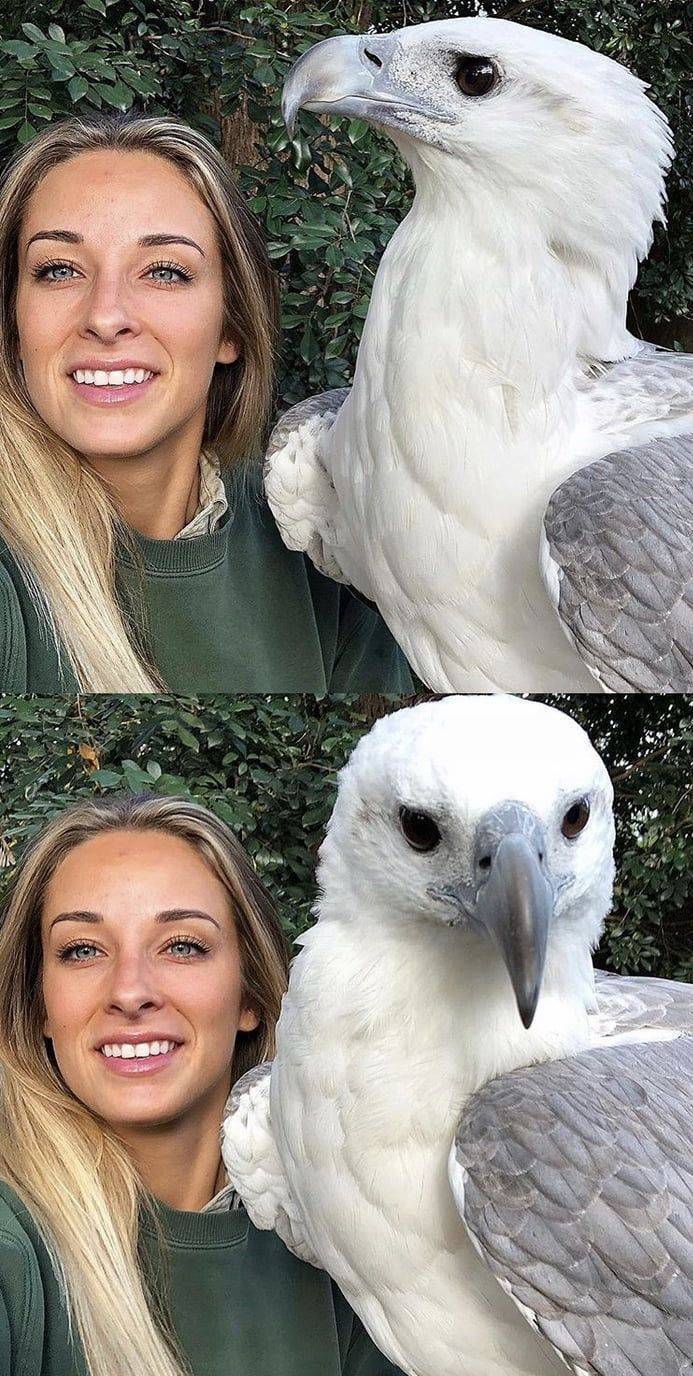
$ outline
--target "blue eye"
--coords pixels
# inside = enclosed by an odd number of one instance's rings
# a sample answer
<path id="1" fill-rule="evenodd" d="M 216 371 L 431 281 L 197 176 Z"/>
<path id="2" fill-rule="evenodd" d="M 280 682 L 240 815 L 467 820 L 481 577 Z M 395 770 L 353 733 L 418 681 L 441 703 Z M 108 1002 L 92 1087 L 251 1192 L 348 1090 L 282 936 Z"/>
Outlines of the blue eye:
<path id="1" fill-rule="evenodd" d="M 91 943 L 83 941 L 62 948 L 57 952 L 60 960 L 66 963 L 78 963 L 78 959 L 69 961 L 74 952 L 85 949 L 93 953 L 97 948 Z"/>
<path id="2" fill-rule="evenodd" d="M 43 264 L 33 269 L 32 272 L 33 277 L 38 280 L 46 279 L 52 281 L 71 280 L 66 277 L 59 278 L 55 277 L 49 277 L 48 274 L 57 268 L 68 268 L 72 273 L 73 269 L 73 265 L 69 263 L 60 261 L 52 261 Z"/>
<path id="3" fill-rule="evenodd" d="M 192 275 L 185 269 L 176 263 L 170 262 L 160 262 L 151 266 L 149 272 L 164 271 L 173 272 L 177 274 L 179 280 L 188 282 L 192 280 Z M 166 284 L 173 285 L 174 283 L 170 280 Z"/>
<path id="4" fill-rule="evenodd" d="M 210 948 L 202 942 L 193 939 L 183 938 L 177 938 L 169 943 L 167 949 L 171 950 L 175 947 L 187 947 L 201 954 L 207 953 Z"/>

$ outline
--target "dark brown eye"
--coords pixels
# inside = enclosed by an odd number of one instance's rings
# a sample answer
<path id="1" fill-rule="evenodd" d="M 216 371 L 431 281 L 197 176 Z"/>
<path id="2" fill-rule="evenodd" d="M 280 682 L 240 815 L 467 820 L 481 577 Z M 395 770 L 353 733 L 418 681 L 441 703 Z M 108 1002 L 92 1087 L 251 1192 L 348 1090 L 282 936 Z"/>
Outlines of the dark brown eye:
<path id="1" fill-rule="evenodd" d="M 590 814 L 590 806 L 588 798 L 581 798 L 570 807 L 564 816 L 561 829 L 563 836 L 569 839 L 573 839 L 581 833 L 586 825 Z"/>
<path id="2" fill-rule="evenodd" d="M 401 806 L 399 810 L 399 819 L 402 832 L 410 847 L 421 852 L 429 852 L 436 848 L 441 838 L 441 833 L 434 819 L 427 813 Z"/>
<path id="3" fill-rule="evenodd" d="M 469 96 L 482 96 L 487 94 L 498 82 L 500 74 L 494 62 L 490 58 L 466 55 L 461 57 L 458 63 L 456 74 L 457 83 L 463 93 Z"/>

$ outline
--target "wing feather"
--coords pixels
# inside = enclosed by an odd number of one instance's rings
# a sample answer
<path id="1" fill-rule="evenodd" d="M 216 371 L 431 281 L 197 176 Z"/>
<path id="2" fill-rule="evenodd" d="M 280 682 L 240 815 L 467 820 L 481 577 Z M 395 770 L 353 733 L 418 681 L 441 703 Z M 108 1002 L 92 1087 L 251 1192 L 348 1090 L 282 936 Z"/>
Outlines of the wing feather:
<path id="1" fill-rule="evenodd" d="M 349 389 L 335 389 L 308 399 L 296 405 L 281 417 L 271 433 L 265 460 L 264 481 L 267 498 L 285 544 L 291 549 L 305 551 L 320 572 L 339 581 L 347 581 L 339 562 L 338 543 L 338 499 L 330 476 L 328 436 L 337 415 L 349 395 Z"/>
<path id="2" fill-rule="evenodd" d="M 579 415 L 585 431 L 584 457 L 597 457 L 613 450 L 640 445 L 656 438 L 693 433 L 693 355 L 675 352 L 644 345 L 640 353 L 618 363 L 594 366 L 577 382 Z"/>
<path id="3" fill-rule="evenodd" d="M 270 1107 L 271 1063 L 265 1063 L 250 1070 L 236 1083 L 227 1101 L 221 1132 L 222 1157 L 230 1182 L 237 1191 L 253 1223 L 260 1229 L 276 1231 L 290 1251 L 303 1260 L 317 1266 L 318 1262 L 307 1240 L 300 1212 L 292 1196 L 272 1129 Z"/>
<path id="4" fill-rule="evenodd" d="M 460 1212 L 474 1244 L 505 1290 L 574 1372 L 602 1376 L 691 1376 L 693 1357 L 693 1039 L 684 1033 L 671 1040 L 596 1048 L 570 1058 L 519 1070 L 493 1081 L 472 1097 L 461 1121 L 450 1160 L 450 1179 Z"/>
<path id="5" fill-rule="evenodd" d="M 543 522 L 549 552 L 544 574 L 560 618 L 589 669 L 608 688 L 617 691 L 689 692 L 693 687 L 693 436 L 659 440 L 642 447 L 609 455 L 582 468 L 563 483 L 552 495 Z"/>

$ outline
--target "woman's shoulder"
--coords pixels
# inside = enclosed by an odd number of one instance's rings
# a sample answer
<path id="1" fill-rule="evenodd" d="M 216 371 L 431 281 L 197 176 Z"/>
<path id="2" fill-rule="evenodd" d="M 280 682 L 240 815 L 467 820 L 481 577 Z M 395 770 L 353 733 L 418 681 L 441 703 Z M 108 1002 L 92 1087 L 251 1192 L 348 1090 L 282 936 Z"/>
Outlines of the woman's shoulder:
<path id="1" fill-rule="evenodd" d="M 14 1190 L 0 1179 L 0 1370 L 10 1376 L 15 1372 L 39 1376 L 42 1365 L 44 1314 L 44 1301 L 38 1232 L 28 1210 Z"/>
<path id="2" fill-rule="evenodd" d="M 28 1208 L 18 1194 L 8 1182 L 0 1177 L 0 1233 L 25 1237 L 30 1239 L 36 1236 L 36 1228 Z"/>
<path id="3" fill-rule="evenodd" d="M 320 573 L 305 553 L 288 549 L 284 543 L 264 494 L 261 463 L 246 462 L 233 465 L 224 475 L 225 490 L 233 519 L 243 526 L 255 549 L 262 548 L 275 573 L 278 595 L 281 599 L 281 570 L 301 568 L 301 580 L 310 603 L 321 642 L 328 692 L 377 692 L 398 696 L 414 692 L 414 683 L 408 663 L 376 607 L 351 588 Z"/>
<path id="4" fill-rule="evenodd" d="M 26 692 L 26 639 L 24 621 L 15 579 L 19 576 L 16 564 L 4 542 L 0 541 L 0 689 L 5 692 Z"/>

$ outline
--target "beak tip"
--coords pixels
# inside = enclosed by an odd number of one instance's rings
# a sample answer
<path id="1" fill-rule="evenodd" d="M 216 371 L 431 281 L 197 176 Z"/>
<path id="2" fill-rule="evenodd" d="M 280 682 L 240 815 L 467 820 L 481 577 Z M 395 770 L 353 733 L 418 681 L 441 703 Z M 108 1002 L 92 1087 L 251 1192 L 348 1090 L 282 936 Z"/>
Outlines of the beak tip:
<path id="1" fill-rule="evenodd" d="M 531 1026 L 535 1017 L 539 994 L 537 989 L 529 999 L 518 999 L 517 1004 L 519 1013 L 524 1027 L 527 1031 Z"/>

